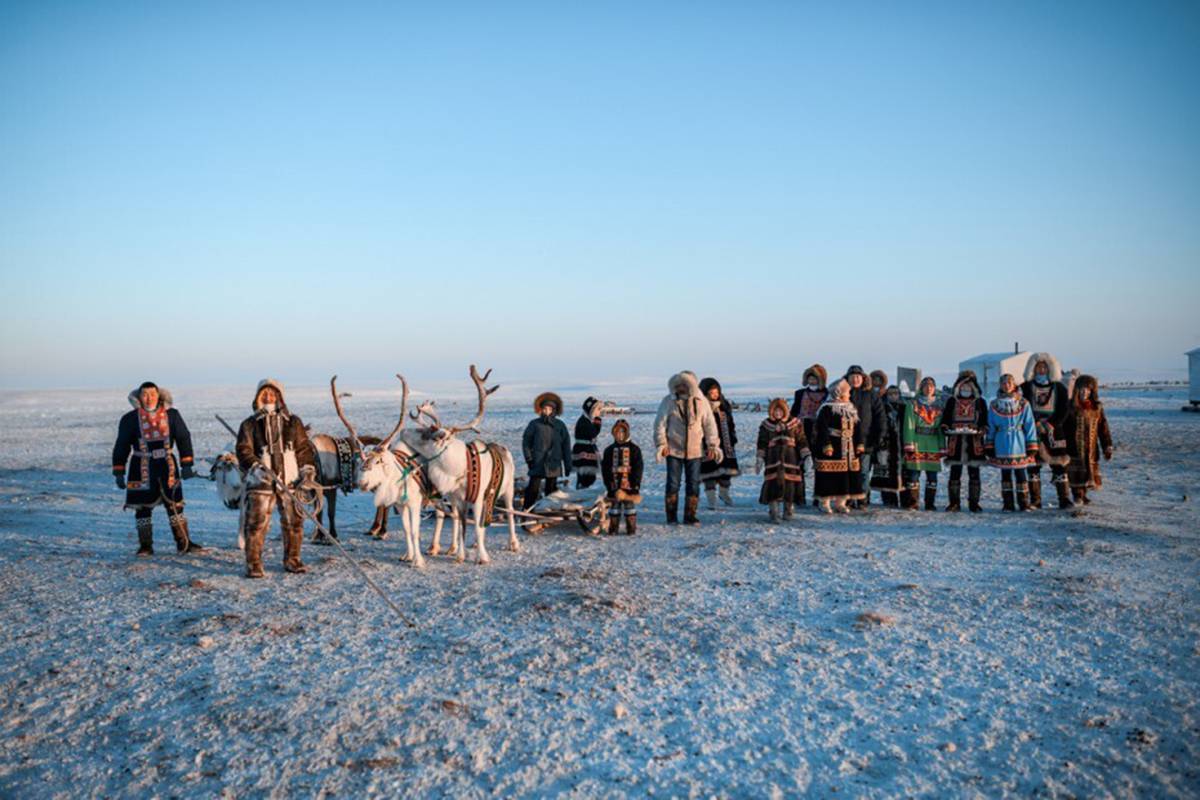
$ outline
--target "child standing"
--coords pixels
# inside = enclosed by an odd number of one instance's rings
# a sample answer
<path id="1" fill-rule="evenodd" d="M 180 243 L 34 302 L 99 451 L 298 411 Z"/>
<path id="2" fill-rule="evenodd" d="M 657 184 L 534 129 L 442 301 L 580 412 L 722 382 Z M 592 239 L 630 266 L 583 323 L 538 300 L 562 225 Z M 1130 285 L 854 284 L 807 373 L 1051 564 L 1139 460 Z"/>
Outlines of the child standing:
<path id="1" fill-rule="evenodd" d="M 804 460 L 811 455 L 801 420 L 789 415 L 786 400 L 776 397 L 769 405 L 768 418 L 761 423 L 757 443 L 756 473 L 764 473 L 759 502 L 768 506 L 771 521 L 792 518 L 795 503 L 805 504 L 805 489 L 803 469 Z"/>
<path id="2" fill-rule="evenodd" d="M 1084 504 L 1090 503 L 1087 493 L 1089 489 L 1099 488 L 1102 483 L 1099 465 L 1101 452 L 1105 460 L 1112 460 L 1113 444 L 1105 412 L 1098 396 L 1096 379 L 1089 375 L 1082 375 L 1075 381 L 1070 410 L 1063 424 L 1070 461 L 1067 470 L 1071 491 L 1075 500 Z"/>
<path id="3" fill-rule="evenodd" d="M 574 430 L 574 443 L 572 447 L 572 465 L 576 472 L 577 488 L 581 489 L 591 487 L 596 479 L 599 456 L 597 441 L 602 430 L 601 419 L 605 406 L 603 402 L 594 397 L 587 397 L 582 406 L 582 414 L 576 422 Z"/>
<path id="4" fill-rule="evenodd" d="M 716 461 L 707 459 L 701 463 L 700 471 L 710 511 L 716 510 L 718 488 L 721 500 L 727 506 L 732 506 L 733 502 L 730 494 L 731 478 L 740 474 L 735 448 L 738 441 L 730 402 L 724 397 L 720 383 L 714 378 L 708 377 L 699 382 L 701 391 L 709 401 L 718 430 L 722 460 Z"/>
<path id="5" fill-rule="evenodd" d="M 640 491 L 643 469 L 643 460 L 640 448 L 630 440 L 630 429 L 627 420 L 621 419 L 613 424 L 612 433 L 614 440 L 604 451 L 601 464 L 602 478 L 612 504 L 608 532 L 611 536 L 619 532 L 620 521 L 624 516 L 627 535 L 635 535 L 637 525 L 637 506 L 641 501 Z"/>
<path id="6" fill-rule="evenodd" d="M 1001 469 L 1003 507 L 1004 511 L 1028 510 L 1030 503 L 1026 469 L 1035 464 L 1039 445 L 1034 416 L 1030 405 L 1019 392 L 1015 379 L 1010 373 L 1001 377 L 997 397 L 989 404 L 987 433 L 985 441 L 990 464 Z M 1014 477 L 1018 486 L 1014 492 Z"/>

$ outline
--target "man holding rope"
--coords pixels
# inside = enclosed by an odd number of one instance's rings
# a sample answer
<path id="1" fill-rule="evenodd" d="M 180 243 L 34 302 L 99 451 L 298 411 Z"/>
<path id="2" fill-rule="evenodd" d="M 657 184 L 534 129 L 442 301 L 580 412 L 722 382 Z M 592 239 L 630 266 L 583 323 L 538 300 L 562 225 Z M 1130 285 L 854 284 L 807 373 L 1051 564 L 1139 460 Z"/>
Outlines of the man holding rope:
<path id="1" fill-rule="evenodd" d="M 259 381 L 252 407 L 255 413 L 243 421 L 238 432 L 236 456 L 249 482 L 264 471 L 255 467 L 266 467 L 268 477 L 248 486 L 243 516 L 247 578 L 264 578 L 262 553 L 272 508 L 278 504 L 284 547 L 284 570 L 291 573 L 309 572 L 300 557 L 303 534 L 303 520 L 288 490 L 306 475 L 315 475 L 314 450 L 300 418 L 290 413 L 286 407 L 282 385 L 270 378 Z"/>

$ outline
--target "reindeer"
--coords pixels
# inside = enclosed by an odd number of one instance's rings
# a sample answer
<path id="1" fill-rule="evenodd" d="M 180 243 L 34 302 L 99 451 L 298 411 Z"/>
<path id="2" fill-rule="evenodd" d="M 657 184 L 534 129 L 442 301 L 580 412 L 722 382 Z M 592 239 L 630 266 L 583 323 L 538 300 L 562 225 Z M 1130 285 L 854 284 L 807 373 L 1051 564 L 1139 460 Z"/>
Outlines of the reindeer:
<path id="1" fill-rule="evenodd" d="M 425 499 L 417 453 L 401 441 L 394 451 L 390 445 L 404 427 L 409 393 L 407 382 L 401 375 L 397 374 L 402 386 L 402 397 L 399 421 L 391 433 L 368 450 L 345 415 L 336 387 L 336 375 L 331 378 L 331 391 L 336 411 L 349 433 L 352 444 L 358 457 L 357 484 L 360 489 L 373 493 L 377 514 L 393 507 L 399 512 L 406 539 L 406 555 L 400 560 L 412 562 L 415 568 L 424 568 L 425 561 L 420 551 L 420 532 L 421 512 Z M 435 541 L 439 539 L 445 516 L 440 508 L 435 507 Z"/>
<path id="2" fill-rule="evenodd" d="M 267 479 L 261 467 L 255 465 L 248 476 L 243 474 L 238 463 L 236 455 L 230 452 L 223 452 L 214 461 L 210 471 L 210 480 L 215 481 L 218 494 L 226 508 L 241 510 L 245 494 L 249 485 L 258 485 L 264 483 Z M 238 533 L 238 548 L 244 551 L 245 545 L 242 521 L 239 516 Z"/>
<path id="3" fill-rule="evenodd" d="M 403 431 L 401 440 L 424 459 L 426 476 L 430 483 L 449 503 L 453 511 L 453 540 L 450 552 L 460 562 L 465 560 L 464 528 L 469 505 L 473 512 L 479 564 L 486 564 L 491 561 L 486 548 L 484 523 L 487 490 L 497 469 L 501 470 L 495 500 L 504 500 L 504 510 L 508 512 L 509 550 L 519 552 L 513 509 L 515 468 L 511 453 L 500 445 L 491 444 L 479 449 L 480 442 L 465 443 L 457 438 L 457 434 L 467 431 L 480 432 L 478 426 L 484 415 L 487 398 L 500 387 L 485 389 L 485 383 L 491 369 L 482 378 L 471 364 L 470 375 L 478 394 L 478 407 L 476 415 L 466 426 L 443 427 L 431 402 L 424 402 L 411 416 L 414 422 L 426 417 L 429 423 L 415 430 Z M 478 463 L 478 474 L 472 487 L 469 473 L 472 461 Z M 434 547 L 438 544 L 436 531 Z"/>

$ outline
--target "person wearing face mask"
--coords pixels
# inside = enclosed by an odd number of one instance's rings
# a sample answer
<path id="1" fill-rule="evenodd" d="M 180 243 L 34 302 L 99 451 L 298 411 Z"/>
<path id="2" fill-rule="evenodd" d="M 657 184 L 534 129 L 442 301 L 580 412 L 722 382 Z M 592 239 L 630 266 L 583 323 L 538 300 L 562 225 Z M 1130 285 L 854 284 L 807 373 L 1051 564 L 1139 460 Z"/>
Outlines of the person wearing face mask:
<path id="1" fill-rule="evenodd" d="M 980 467 L 986 463 L 987 404 L 973 370 L 963 370 L 955 381 L 951 398 L 946 404 L 940 421 L 946 442 L 946 462 L 950 469 L 948 488 L 949 502 L 945 510 L 949 512 L 960 511 L 962 470 L 965 465 L 969 476 L 968 499 L 970 512 L 981 512 L 980 498 L 981 492 Z"/>
<path id="2" fill-rule="evenodd" d="M 941 426 L 944 404 L 938 395 L 936 381 L 930 377 L 925 377 L 920 383 L 917 397 L 906 405 L 903 422 L 902 442 L 904 465 L 905 488 L 908 494 L 908 508 L 917 508 L 920 489 L 920 475 L 926 476 L 924 499 L 924 510 L 935 510 L 937 480 L 941 467 L 941 460 L 945 452 L 945 441 Z"/>
<path id="3" fill-rule="evenodd" d="M 1039 447 L 1036 426 L 1031 408 L 1019 391 L 1015 378 L 1010 374 L 1003 374 L 1001 378 L 996 398 L 989 403 L 987 430 L 985 441 L 989 463 L 1000 469 L 1003 504 L 1004 511 L 1029 510 L 1029 503 L 1026 468 L 1036 462 L 1036 454 Z"/>
<path id="4" fill-rule="evenodd" d="M 262 555 L 272 510 L 277 504 L 283 539 L 284 570 L 290 573 L 306 573 L 309 569 L 301 560 L 303 521 L 287 489 L 307 476 L 315 475 L 315 452 L 301 419 L 290 412 L 285 402 L 282 383 L 268 378 L 258 383 L 252 404 L 253 414 L 241 423 L 235 450 L 239 465 L 247 476 L 259 465 L 271 470 L 285 486 L 281 487 L 274 480 L 248 486 L 243 506 L 243 524 L 247 578 L 264 578 Z"/>
<path id="5" fill-rule="evenodd" d="M 544 392 L 535 399 L 534 408 L 538 416 L 527 425 L 522 438 L 523 455 L 528 468 L 528 481 L 524 497 L 525 508 L 531 507 L 541 495 L 541 488 L 544 481 L 546 495 L 556 492 L 558 477 L 569 478 L 572 452 L 569 434 L 565 425 L 559 418 L 563 409 L 562 399 L 554 392 Z"/>
<path id="6" fill-rule="evenodd" d="M 883 402 L 883 411 L 887 422 L 882 427 L 885 432 L 874 455 L 874 462 L 872 470 L 871 487 L 880 493 L 881 500 L 884 506 L 896 508 L 900 507 L 900 498 L 903 491 L 902 456 L 900 437 L 905 405 L 898 386 L 888 386 L 884 393 Z M 908 495 L 905 491 L 903 494 L 906 504 Z"/>
<path id="7" fill-rule="evenodd" d="M 602 430 L 601 419 L 606 407 L 605 403 L 594 397 L 587 397 L 582 406 L 582 413 L 575 425 L 574 434 L 575 440 L 571 450 L 572 455 L 571 463 L 576 473 L 576 485 L 578 489 L 588 488 L 595 482 L 599 458 L 599 450 L 596 442 Z"/>
<path id="8" fill-rule="evenodd" d="M 128 394 L 128 400 L 133 409 L 120 418 L 117 437 L 112 454 L 112 468 L 117 488 L 125 490 L 125 509 L 133 508 L 139 544 L 137 556 L 153 555 L 152 509 L 161 504 L 166 508 L 170 527 L 179 553 L 197 552 L 205 549 L 190 538 L 188 523 L 183 511 L 184 503 L 181 480 L 194 477 L 192 444 L 189 431 L 179 411 L 172 407 L 172 395 L 149 380 Z M 178 449 L 178 462 L 172 451 Z"/>
<path id="9" fill-rule="evenodd" d="M 677 524 L 678 496 L 681 482 L 685 482 L 686 494 L 684 524 L 700 525 L 698 517 L 700 470 L 702 460 L 724 461 L 719 434 L 710 403 L 700 390 L 698 380 L 693 372 L 684 370 L 671 377 L 668 383 L 669 392 L 660 403 L 654 426 L 657 461 L 666 461 L 667 471 L 665 497 L 666 524 Z"/>
<path id="10" fill-rule="evenodd" d="M 1070 456 L 1068 474 L 1071 490 L 1075 500 L 1085 505 L 1091 503 L 1088 492 L 1101 486 L 1100 458 L 1101 452 L 1105 461 L 1111 460 L 1113 453 L 1113 443 L 1104 408 L 1098 397 L 1098 385 L 1094 376 L 1080 374 L 1075 383 L 1069 413 L 1064 421 L 1063 430 Z"/>
<path id="11" fill-rule="evenodd" d="M 731 404 L 724 396 L 720 383 L 715 378 L 707 377 L 700 382 L 700 390 L 708 400 L 718 432 L 720 449 L 723 457 L 720 461 L 706 459 L 701 463 L 700 476 L 704 484 L 709 510 L 716 510 L 718 490 L 722 502 L 727 506 L 733 506 L 733 501 L 730 492 L 732 478 L 740 474 L 735 448 L 738 441 Z"/>
<path id="12" fill-rule="evenodd" d="M 866 482 L 869 478 L 871 455 L 877 448 L 881 431 L 879 426 L 883 415 L 882 398 L 872 391 L 870 379 L 860 365 L 851 365 L 844 378 L 848 383 L 851 390 L 850 401 L 855 407 L 863 433 L 864 458 L 860 460 L 860 485 L 863 490 L 861 498 L 849 501 L 850 506 L 857 508 L 869 505 L 869 486 Z"/>
<path id="13" fill-rule="evenodd" d="M 815 437 L 812 443 L 815 474 L 814 492 L 826 513 L 833 513 L 834 507 L 841 513 L 849 513 L 849 502 L 863 498 L 860 461 L 864 453 L 864 429 L 851 398 L 850 383 L 842 378 L 831 387 L 831 395 L 818 412 L 814 428 Z"/>
<path id="14" fill-rule="evenodd" d="M 635 535 L 637 528 L 637 506 L 641 501 L 640 491 L 643 472 L 643 457 L 640 447 L 630 440 L 630 426 L 626 420 L 620 419 L 612 427 L 613 442 L 605 450 L 602 457 L 601 470 L 608 497 L 612 504 L 609 519 L 609 535 L 618 534 L 621 518 L 625 519 L 626 535 Z"/>
<path id="15" fill-rule="evenodd" d="M 1060 508 L 1070 508 L 1073 504 L 1068 496 L 1066 475 L 1069 458 L 1066 441 L 1062 434 L 1062 425 L 1069 410 L 1069 395 L 1066 385 L 1062 381 L 1062 371 L 1057 359 L 1049 353 L 1034 353 L 1029 358 L 1024 373 L 1025 381 L 1020 388 L 1025 400 L 1030 404 L 1038 431 L 1039 443 L 1038 460 L 1028 471 L 1031 508 L 1042 508 L 1041 465 L 1046 464 L 1050 466 Z"/>
<path id="16" fill-rule="evenodd" d="M 782 398 L 775 398 L 769 403 L 768 418 L 761 423 L 757 440 L 757 454 L 755 472 L 764 474 L 758 502 L 769 507 L 769 517 L 771 521 L 792 519 L 794 504 L 805 504 L 803 463 L 811 455 L 801 421 L 788 415 L 788 403 Z"/>
<path id="17" fill-rule="evenodd" d="M 814 364 L 805 370 L 802 376 L 803 387 L 795 392 L 789 415 L 802 421 L 807 442 L 813 442 L 815 420 L 819 409 L 829 396 L 826 384 L 828 371 L 820 364 Z M 814 492 L 813 506 L 816 506 L 818 502 Z M 812 481 L 815 488 L 815 468 Z"/>

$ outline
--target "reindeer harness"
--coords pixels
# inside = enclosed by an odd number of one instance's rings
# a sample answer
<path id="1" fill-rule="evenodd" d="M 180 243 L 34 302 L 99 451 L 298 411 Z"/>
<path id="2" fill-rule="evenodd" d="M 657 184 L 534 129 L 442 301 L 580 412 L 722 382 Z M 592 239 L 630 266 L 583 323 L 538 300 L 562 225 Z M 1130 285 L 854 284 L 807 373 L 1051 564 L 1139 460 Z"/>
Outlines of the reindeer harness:
<path id="1" fill-rule="evenodd" d="M 465 496 L 467 503 L 474 503 L 480 496 L 480 490 L 483 488 L 483 505 L 480 524 L 485 527 L 489 526 L 493 519 L 494 508 L 497 496 L 503 477 L 504 465 L 503 458 L 504 448 L 497 444 L 491 443 L 487 444 L 480 450 L 480 443 L 474 442 L 466 446 L 467 458 L 466 485 Z M 492 468 L 490 478 L 486 487 L 481 486 L 482 469 L 481 456 L 484 452 L 492 457 Z"/>

